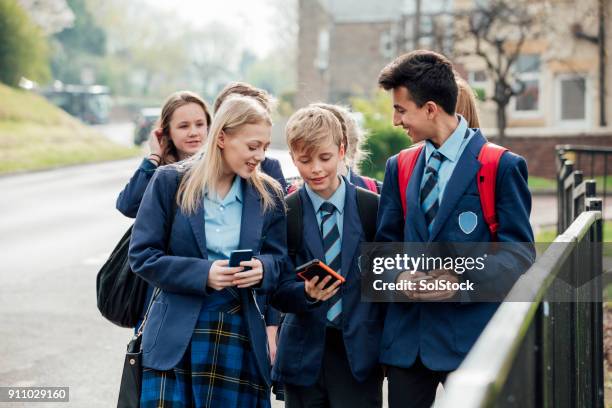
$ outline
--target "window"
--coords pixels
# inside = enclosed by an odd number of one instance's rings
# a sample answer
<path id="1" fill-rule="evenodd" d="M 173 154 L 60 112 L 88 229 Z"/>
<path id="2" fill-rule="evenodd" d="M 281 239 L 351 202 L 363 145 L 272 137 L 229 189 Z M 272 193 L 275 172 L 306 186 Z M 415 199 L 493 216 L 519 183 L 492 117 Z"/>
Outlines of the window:
<path id="1" fill-rule="evenodd" d="M 396 49 L 392 32 L 383 32 L 380 37 L 380 54 L 385 58 L 392 58 L 396 53 Z"/>
<path id="2" fill-rule="evenodd" d="M 590 112 L 589 82 L 585 75 L 575 74 L 569 74 L 567 75 L 561 75 L 556 78 L 556 86 L 557 102 L 556 111 L 557 121 L 565 126 L 569 125 L 582 126 L 587 125 Z"/>
<path id="3" fill-rule="evenodd" d="M 329 58 L 330 38 L 329 31 L 324 29 L 319 31 L 317 49 L 317 56 L 314 62 L 315 63 L 315 67 L 321 71 L 325 71 L 329 66 Z"/>
<path id="4" fill-rule="evenodd" d="M 514 67 L 519 79 L 522 83 L 524 87 L 522 93 L 515 97 L 513 108 L 515 114 L 540 114 L 540 70 L 541 60 L 539 54 L 525 54 L 519 56 Z"/>

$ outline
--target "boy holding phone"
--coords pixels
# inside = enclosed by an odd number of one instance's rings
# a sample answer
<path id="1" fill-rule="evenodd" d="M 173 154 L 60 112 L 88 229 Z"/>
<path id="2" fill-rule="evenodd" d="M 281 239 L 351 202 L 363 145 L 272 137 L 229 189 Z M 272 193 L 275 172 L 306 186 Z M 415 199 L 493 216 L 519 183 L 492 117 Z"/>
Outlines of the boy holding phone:
<path id="1" fill-rule="evenodd" d="M 332 273 L 320 281 L 318 275 L 309 280 L 298 279 L 292 267 L 282 272 L 279 287 L 272 298 L 272 305 L 287 314 L 281 328 L 276 362 L 273 369 L 273 379 L 285 385 L 286 407 L 342 406 L 361 407 L 380 407 L 382 402 L 382 371 L 377 361 L 383 313 L 380 304 L 360 302 L 361 278 L 357 264 L 360 243 L 367 239 L 359 204 L 365 202 L 358 197 L 373 198 L 376 207 L 378 195 L 354 186 L 338 174 L 338 167 L 342 162 L 345 152 L 340 121 L 329 111 L 313 105 L 298 111 L 291 116 L 286 127 L 287 140 L 292 158 L 304 182 L 304 186 L 287 198 L 289 205 L 289 217 L 294 216 L 290 202 L 294 198 L 300 201 L 301 235 L 300 243 L 290 255 L 294 265 L 302 265 L 314 259 L 320 260 L 345 279 L 344 284 L 335 278 L 331 286 Z"/>

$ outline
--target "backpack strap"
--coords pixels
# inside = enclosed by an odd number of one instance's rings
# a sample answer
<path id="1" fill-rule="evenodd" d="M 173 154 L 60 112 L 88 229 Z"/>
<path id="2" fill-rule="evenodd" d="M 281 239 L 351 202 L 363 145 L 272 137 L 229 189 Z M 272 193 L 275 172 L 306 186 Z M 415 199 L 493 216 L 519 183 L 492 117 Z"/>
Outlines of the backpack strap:
<path id="1" fill-rule="evenodd" d="M 478 161 L 482 164 L 477 174 L 477 183 L 483 215 L 488 226 L 493 240 L 497 241 L 497 230 L 499 226 L 496 214 L 496 198 L 495 194 L 496 188 L 496 179 L 497 171 L 501 157 L 508 149 L 489 142 L 483 145 L 478 156 Z"/>
<path id="2" fill-rule="evenodd" d="M 375 180 L 369 177 L 365 176 L 361 176 L 363 180 L 366 185 L 367 189 L 368 190 L 374 193 L 377 193 L 378 195 L 378 188 L 377 184 Z"/>
<path id="3" fill-rule="evenodd" d="M 426 144 L 422 143 L 403 150 L 398 155 L 398 182 L 402 207 L 403 210 L 404 220 L 406 219 L 407 208 L 406 201 L 406 190 L 419 156 Z"/>
<path id="4" fill-rule="evenodd" d="M 367 242 L 374 242 L 376 231 L 376 215 L 378 211 L 379 199 L 379 195 L 371 191 L 355 186 L 358 210 L 362 226 Z"/>
<path id="5" fill-rule="evenodd" d="M 303 233 L 302 228 L 303 221 L 302 218 L 302 203 L 298 191 L 295 191 L 286 196 L 285 200 L 287 207 L 287 237 L 288 253 L 292 260 L 294 260 L 298 250 L 301 246 Z"/>

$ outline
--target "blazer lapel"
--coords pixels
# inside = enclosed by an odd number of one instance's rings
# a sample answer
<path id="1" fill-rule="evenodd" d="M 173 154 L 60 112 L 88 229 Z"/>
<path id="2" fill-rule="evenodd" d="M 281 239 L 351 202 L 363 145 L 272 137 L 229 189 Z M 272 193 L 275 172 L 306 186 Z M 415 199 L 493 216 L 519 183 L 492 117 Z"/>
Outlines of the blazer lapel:
<path id="1" fill-rule="evenodd" d="M 418 159 L 409 182 L 406 190 L 407 194 L 406 200 L 407 214 L 405 224 L 405 229 L 412 226 L 420 238 L 421 242 L 426 242 L 428 239 L 428 231 L 423 213 L 420 204 L 420 189 L 421 181 L 425 165 L 425 149 L 423 149 Z"/>
<path id="2" fill-rule="evenodd" d="M 356 203 L 356 188 L 345 180 L 346 190 L 346 194 L 344 208 L 344 213 L 341 252 L 341 274 L 346 277 L 351 269 L 351 265 L 356 251 L 361 241 L 362 231 L 362 227 L 358 209 Z"/>
<path id="3" fill-rule="evenodd" d="M 478 160 L 478 154 L 485 140 L 481 133 L 477 132 L 470 141 L 463 152 L 446 186 L 438 212 L 433 222 L 432 232 L 429 240 L 430 242 L 434 240 L 449 216 L 456 206 L 458 202 L 469 185 L 475 182 L 476 175 L 481 166 Z"/>
<path id="4" fill-rule="evenodd" d="M 240 249 L 251 249 L 255 252 L 259 247 L 259 241 L 261 237 L 263 222 L 261 202 L 261 198 L 252 185 L 245 180 L 241 178 L 243 198 L 243 204 L 241 222 L 241 226 L 239 246 Z"/>
<path id="5" fill-rule="evenodd" d="M 304 187 L 302 187 L 299 192 L 302 204 L 303 235 L 303 242 L 315 258 L 325 262 L 325 255 L 319 229 L 319 224 L 316 217 L 312 203 Z"/>
<path id="6" fill-rule="evenodd" d="M 204 206 L 202 202 L 198 207 L 194 214 L 189 215 L 188 217 L 192 230 L 201 253 L 204 258 L 207 258 L 207 253 L 205 231 Z"/>

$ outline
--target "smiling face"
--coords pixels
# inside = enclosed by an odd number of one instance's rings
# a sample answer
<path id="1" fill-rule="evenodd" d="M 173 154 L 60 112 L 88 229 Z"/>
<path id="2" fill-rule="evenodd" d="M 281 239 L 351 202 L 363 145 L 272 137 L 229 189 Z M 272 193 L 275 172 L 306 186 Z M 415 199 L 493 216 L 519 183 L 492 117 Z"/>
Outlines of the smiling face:
<path id="1" fill-rule="evenodd" d="M 179 155 L 179 161 L 194 154 L 200 149 L 207 135 L 208 126 L 205 113 L 201 106 L 195 103 L 188 103 L 176 109 L 172 115 L 170 122 L 170 137 L 176 148 Z"/>
<path id="2" fill-rule="evenodd" d="M 345 152 L 342 144 L 339 148 L 330 136 L 329 142 L 311 152 L 306 149 L 297 149 L 291 153 L 292 159 L 305 183 L 315 192 L 324 199 L 328 199 L 335 192 L 339 185 L 338 170 L 339 164 L 343 162 Z"/>
<path id="3" fill-rule="evenodd" d="M 271 136 L 271 126 L 265 123 L 258 124 L 246 124 L 239 127 L 230 133 L 221 131 L 217 143 L 222 152 L 223 168 L 224 173 L 229 174 L 237 174 L 241 177 L 247 179 L 254 173 L 259 163 L 265 159 L 265 153 L 270 144 Z"/>
<path id="4" fill-rule="evenodd" d="M 436 106 L 431 102 L 426 102 L 422 107 L 418 107 L 411 97 L 407 87 L 401 86 L 393 89 L 392 93 L 393 97 L 393 106 L 394 110 L 393 117 L 393 124 L 396 126 L 401 126 L 411 138 L 413 143 L 417 143 L 424 140 L 428 139 L 432 133 L 432 108 L 437 110 Z"/>

